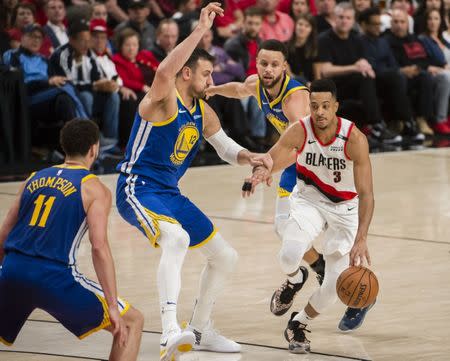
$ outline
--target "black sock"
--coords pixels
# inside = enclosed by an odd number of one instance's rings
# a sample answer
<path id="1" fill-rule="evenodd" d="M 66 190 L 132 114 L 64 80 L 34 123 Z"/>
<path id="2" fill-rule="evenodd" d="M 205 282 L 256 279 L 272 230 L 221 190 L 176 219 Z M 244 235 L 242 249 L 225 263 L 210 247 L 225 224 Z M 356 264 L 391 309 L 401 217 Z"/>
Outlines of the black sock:
<path id="1" fill-rule="evenodd" d="M 322 254 L 319 254 L 319 258 L 313 263 L 309 266 L 317 273 L 322 273 L 323 275 L 325 268 L 325 261 Z"/>

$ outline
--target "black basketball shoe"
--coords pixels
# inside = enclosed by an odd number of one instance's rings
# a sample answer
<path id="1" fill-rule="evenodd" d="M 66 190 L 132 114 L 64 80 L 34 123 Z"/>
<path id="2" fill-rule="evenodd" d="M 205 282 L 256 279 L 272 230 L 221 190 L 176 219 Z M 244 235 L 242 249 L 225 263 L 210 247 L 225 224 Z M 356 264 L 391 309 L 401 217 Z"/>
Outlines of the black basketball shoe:
<path id="1" fill-rule="evenodd" d="M 322 254 L 319 254 L 319 259 L 309 266 L 316 272 L 316 278 L 319 284 L 322 285 L 324 277 L 325 269 L 325 261 Z"/>
<path id="2" fill-rule="evenodd" d="M 294 284 L 287 280 L 275 291 L 272 297 L 270 305 L 270 309 L 273 314 L 277 316 L 284 315 L 289 309 L 292 306 L 294 298 L 297 292 L 302 288 L 306 281 L 308 277 L 308 272 L 306 268 L 302 266 L 299 268 L 303 275 L 303 282 Z"/>
<path id="3" fill-rule="evenodd" d="M 297 312 L 293 312 L 284 333 L 284 335 L 289 344 L 288 348 L 291 353 L 300 354 L 305 354 L 310 352 L 310 341 L 305 337 L 305 332 L 312 332 L 306 329 L 306 325 L 300 322 L 292 319 L 299 313 Z"/>

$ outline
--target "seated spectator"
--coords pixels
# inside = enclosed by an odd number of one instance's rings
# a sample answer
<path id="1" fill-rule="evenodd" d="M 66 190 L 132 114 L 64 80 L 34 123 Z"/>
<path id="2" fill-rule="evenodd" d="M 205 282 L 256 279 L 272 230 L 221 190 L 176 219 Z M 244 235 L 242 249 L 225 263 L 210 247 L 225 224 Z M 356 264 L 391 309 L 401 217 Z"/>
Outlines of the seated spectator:
<path id="1" fill-rule="evenodd" d="M 336 0 L 317 0 L 317 11 L 318 15 L 316 15 L 317 30 L 319 34 L 325 31 L 330 29 L 335 26 L 335 14 Z"/>
<path id="2" fill-rule="evenodd" d="M 68 38 L 66 28 L 64 22 L 66 14 L 64 2 L 61 0 L 49 0 L 46 5 L 46 13 L 48 20 L 47 24 L 44 27 L 45 32 L 50 39 L 53 47 L 55 49 L 59 47 L 68 43 Z"/>
<path id="3" fill-rule="evenodd" d="M 380 37 L 381 15 L 379 8 L 370 8 L 361 12 L 359 16 L 359 20 L 362 32 L 362 40 L 366 56 L 374 71 L 378 97 L 383 100 L 383 106 L 389 113 L 390 117 L 397 122 L 402 120 L 404 125 L 402 135 L 410 140 L 420 142 L 424 140 L 425 136 L 419 131 L 414 118 L 408 93 L 406 76 L 400 72 L 399 68 L 386 39 Z"/>
<path id="4" fill-rule="evenodd" d="M 306 14 L 310 14 L 310 10 L 309 3 L 307 0 L 292 0 L 290 8 L 289 14 L 294 21 L 301 15 Z"/>
<path id="5" fill-rule="evenodd" d="M 368 132 L 371 139 L 379 143 L 390 144 L 402 142 L 402 137 L 389 131 L 383 122 L 379 103 L 376 94 L 375 73 L 370 64 L 365 58 L 364 49 L 360 36 L 352 31 L 354 23 L 354 10 L 349 2 L 338 3 L 335 9 L 335 26 L 319 35 L 319 59 L 322 77 L 331 77 L 337 85 L 339 103 L 344 104 L 345 101 L 356 100 L 363 104 L 365 121 L 370 125 Z"/>
<path id="6" fill-rule="evenodd" d="M 127 28 L 119 33 L 117 39 L 117 44 L 118 53 L 115 54 L 112 59 L 116 66 L 117 71 L 123 82 L 123 86 L 120 90 L 122 100 L 120 110 L 120 145 L 125 145 L 128 139 L 134 119 L 135 113 L 139 102 L 150 89 L 156 70 L 159 63 L 150 51 L 144 50 L 139 51 L 139 36 L 134 30 Z"/>
<path id="7" fill-rule="evenodd" d="M 172 19 L 163 19 L 159 24 L 156 30 L 156 38 L 154 46 L 150 49 L 155 58 L 160 62 L 174 49 L 177 44 L 179 32 L 177 23 Z"/>
<path id="8" fill-rule="evenodd" d="M 20 69 L 22 71 L 31 109 L 30 114 L 35 118 L 43 114 L 43 118 L 38 120 L 54 124 L 68 121 L 75 117 L 83 117 L 87 116 L 81 103 L 73 87 L 65 76 L 49 76 L 48 62 L 46 58 L 39 54 L 39 50 L 42 44 L 45 33 L 39 25 L 35 24 L 25 26 L 22 30 L 21 46 L 17 49 L 7 51 L 4 55 L 4 63 L 11 67 Z"/>
<path id="9" fill-rule="evenodd" d="M 194 22 L 198 20 L 199 16 L 199 12 L 197 10 L 197 5 L 195 0 L 177 0 L 177 11 L 173 14 L 172 19 L 176 21 L 178 25 L 179 29 L 179 34 L 178 43 L 182 42 L 191 32 Z"/>
<path id="10" fill-rule="evenodd" d="M 222 0 L 218 2 L 220 2 L 224 11 L 223 16 L 216 16 L 214 20 L 214 25 L 213 29 L 215 32 L 215 43 L 222 45 L 228 39 L 234 36 L 239 33 L 242 27 L 243 17 L 243 13 L 240 9 L 235 6 L 236 2 L 232 0 Z M 205 7 L 209 3 L 215 0 L 203 0 L 201 3 L 200 8 Z"/>
<path id="11" fill-rule="evenodd" d="M 85 107 L 89 118 L 98 117 L 101 122 L 101 127 L 103 135 L 109 139 L 103 141 L 103 146 L 107 143 L 112 147 L 118 143 L 118 129 L 120 97 L 117 92 L 119 86 L 116 81 L 102 78 L 96 61 L 91 50 L 89 49 L 91 40 L 89 25 L 87 21 L 83 20 L 79 20 L 69 24 L 68 31 L 69 43 L 57 49 L 52 55 L 50 59 L 50 67 L 52 74 L 66 77 L 74 84 Z"/>
<path id="12" fill-rule="evenodd" d="M 128 16 L 126 12 L 120 7 L 117 0 L 108 0 L 105 2 L 97 2 L 97 1 L 92 4 L 92 18 L 100 18 L 108 22 L 108 16 L 109 14 L 114 24 L 118 24 L 128 20 Z"/>
<path id="13" fill-rule="evenodd" d="M 446 30 L 442 33 L 443 38 L 449 43 L 450 43 L 450 10 L 446 10 L 445 19 Z"/>
<path id="14" fill-rule="evenodd" d="M 128 12 L 129 20 L 125 21 L 118 25 L 115 29 L 115 34 L 117 34 L 125 28 L 130 28 L 134 30 L 139 34 L 140 38 L 140 48 L 142 49 L 151 50 L 154 45 L 155 34 L 155 30 L 152 24 L 148 22 L 147 18 L 150 14 L 150 9 L 147 1 L 143 0 L 129 0 L 127 11 Z"/>
<path id="15" fill-rule="evenodd" d="M 407 13 L 401 10 L 396 10 L 392 12 L 392 19 L 391 30 L 386 33 L 385 36 L 400 67 L 400 70 L 405 74 L 408 79 L 408 87 L 410 91 L 416 91 L 418 98 L 416 102 L 418 109 L 418 113 L 428 121 L 435 133 L 442 134 L 450 134 L 450 130 L 447 125 L 447 117 L 450 81 L 448 72 L 444 72 L 442 68 L 433 65 L 422 43 L 415 34 L 408 34 L 408 18 Z M 423 126 L 422 131 L 425 133 L 430 131 Z"/>
<path id="16" fill-rule="evenodd" d="M 422 0 L 414 16 L 414 34 L 418 35 L 422 34 L 426 28 L 426 11 L 436 10 L 440 12 L 441 19 L 445 19 L 445 13 L 444 4 L 443 0 Z M 441 23 L 442 31 L 446 30 L 445 23 Z"/>
<path id="17" fill-rule="evenodd" d="M 383 33 L 391 27 L 391 17 L 392 11 L 397 9 L 405 11 L 408 15 L 408 25 L 409 23 L 408 32 L 410 33 L 414 33 L 414 20 L 411 15 L 413 12 L 413 7 L 412 0 L 391 0 L 390 4 L 390 8 L 384 11 L 384 12 L 381 16 L 381 33 Z"/>
<path id="18" fill-rule="evenodd" d="M 303 83 L 308 85 L 314 80 L 320 78 L 320 71 L 318 63 L 318 47 L 317 32 L 315 18 L 309 14 L 301 14 L 297 19 L 295 25 L 295 31 L 293 36 L 287 44 L 288 48 L 288 56 L 287 60 L 289 65 L 290 70 L 293 76 Z"/>
<path id="19" fill-rule="evenodd" d="M 150 0 L 150 5 L 152 10 L 157 12 L 156 16 L 160 19 L 167 18 L 171 18 L 176 11 L 176 0 Z"/>
<path id="20" fill-rule="evenodd" d="M 0 4 L 0 58 L 1 60 L 3 54 L 6 50 L 10 49 L 10 39 L 8 34 L 6 30 L 7 22 L 7 17 L 6 8 L 4 8 L 3 4 Z"/>
<path id="21" fill-rule="evenodd" d="M 354 30 L 359 33 L 361 33 L 361 29 L 359 25 L 359 14 L 360 16 L 361 12 L 373 6 L 373 0 L 351 0 L 351 3 L 355 11 L 355 19 L 358 20 L 358 21 L 355 21 Z"/>
<path id="22" fill-rule="evenodd" d="M 250 7 L 245 10 L 243 28 L 241 33 L 229 39 L 225 43 L 224 48 L 233 60 L 240 63 L 243 67 L 247 77 L 257 73 L 256 64 L 256 57 L 261 40 L 258 35 L 261 29 L 264 13 L 260 8 L 254 7 Z M 265 117 L 256 100 L 253 96 L 240 100 L 246 114 L 249 123 L 250 135 L 257 143 L 264 143 L 267 129 Z"/>
<path id="23" fill-rule="evenodd" d="M 262 28 L 260 34 L 261 40 L 275 39 L 279 41 L 284 42 L 288 41 L 292 37 L 294 30 L 294 22 L 292 18 L 288 15 L 284 13 L 277 10 L 279 0 L 257 0 L 257 6 L 261 8 L 265 13 L 263 21 Z"/>
<path id="24" fill-rule="evenodd" d="M 14 22 L 12 20 L 13 14 L 15 9 L 19 2 L 19 0 L 1 0 L 0 3 L 0 16 L 3 17 L 2 21 L 4 25 L 4 29 L 9 29 L 13 27 L 14 26 Z"/>
<path id="25" fill-rule="evenodd" d="M 90 18 L 92 20 L 90 21 L 98 19 L 104 21 L 107 25 L 108 23 L 108 14 L 106 4 L 98 2 L 97 2 L 92 5 L 92 14 Z M 107 45 L 107 50 L 110 56 L 114 51 L 114 48 L 113 43 L 110 39 L 110 38 L 112 34 L 113 33 L 109 27 L 107 27 L 107 34 L 108 38 Z"/>
<path id="26" fill-rule="evenodd" d="M 8 32 L 10 39 L 10 47 L 14 49 L 18 48 L 20 45 L 22 34 L 22 28 L 35 23 L 35 14 L 36 10 L 34 4 L 24 3 L 19 3 L 14 9 L 11 20 L 14 28 L 9 29 Z M 39 53 L 47 57 L 50 55 L 53 50 L 50 39 L 47 37 L 45 37 L 41 49 L 40 48 Z"/>

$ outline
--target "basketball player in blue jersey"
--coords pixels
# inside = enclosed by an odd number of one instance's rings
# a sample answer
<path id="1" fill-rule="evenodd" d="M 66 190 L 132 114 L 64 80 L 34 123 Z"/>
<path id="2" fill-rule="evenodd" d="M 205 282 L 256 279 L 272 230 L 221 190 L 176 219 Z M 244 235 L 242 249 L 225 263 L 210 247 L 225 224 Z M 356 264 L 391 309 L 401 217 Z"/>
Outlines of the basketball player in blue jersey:
<path id="1" fill-rule="evenodd" d="M 374 209 L 372 171 L 367 140 L 364 134 L 355 127 L 353 122 L 335 115 L 338 108 L 336 85 L 330 79 L 319 79 L 311 84 L 310 102 L 311 115 L 299 120 L 288 128 L 269 152 L 273 160 L 273 169 L 262 166 L 255 167 L 248 191 L 244 191 L 244 196 L 249 195 L 257 184 L 268 179 L 272 173 L 279 171 L 292 164 L 296 164 L 297 184 L 291 196 L 291 212 L 284 231 L 279 258 L 281 269 L 288 274 L 298 268 L 304 252 L 309 249 L 313 240 L 323 232 L 322 244 L 326 261 L 325 277 L 323 283 L 311 296 L 305 308 L 301 311 L 292 313 L 284 334 L 291 353 L 308 353 L 310 349 L 310 342 L 305 336 L 306 326 L 329 307 L 337 300 L 336 283 L 338 276 L 348 267 L 371 262 L 367 244 L 367 236 Z M 372 305 L 362 309 L 348 309 L 344 318 L 339 325 L 340 330 L 347 331 L 359 327 Z"/>
<path id="2" fill-rule="evenodd" d="M 111 202 L 111 193 L 89 169 L 97 158 L 99 147 L 99 130 L 95 122 L 84 120 L 72 120 L 62 128 L 60 138 L 61 146 L 66 155 L 65 163 L 33 173 L 22 186 L 0 229 L 0 311 L 0 342 L 11 346 L 31 312 L 38 307 L 54 317 L 73 334 L 81 339 L 98 330 L 105 329 L 115 335 L 109 360 L 135 361 L 139 350 L 143 323 L 142 314 L 117 296 L 114 265 L 107 237 L 107 225 Z M 88 279 L 77 270 L 76 254 L 85 231 L 89 231 L 89 237 L 92 247 L 92 259 L 100 285 Z"/>
<path id="3" fill-rule="evenodd" d="M 153 246 L 160 247 L 162 251 L 157 277 L 163 333 L 161 337 L 161 360 L 171 360 L 173 356 L 191 349 L 221 352 L 239 352 L 241 347 L 237 343 L 222 336 L 213 329 L 210 317 L 213 305 L 226 280 L 237 262 L 237 253 L 216 230 L 211 221 L 187 198 L 180 193 L 177 182 L 184 174 L 198 150 L 201 135 L 216 149 L 219 156 L 229 163 L 257 165 L 261 163 L 252 161 L 255 155 L 237 144 L 225 134 L 215 113 L 203 100 L 207 87 L 213 84 L 212 76 L 214 58 L 205 51 L 195 48 L 206 31 L 211 28 L 215 16 L 224 14 L 219 3 L 211 3 L 201 10 L 199 22 L 194 31 L 162 61 L 158 68 L 151 88 L 139 105 L 126 151 L 125 158 L 118 166 L 120 173 L 117 186 L 117 207 L 122 217 L 143 232 Z M 207 259 L 207 263 L 201 275 L 200 288 L 191 320 L 185 331 L 181 332 L 177 318 L 177 305 L 181 282 L 181 269 L 188 247 L 200 249 Z"/>

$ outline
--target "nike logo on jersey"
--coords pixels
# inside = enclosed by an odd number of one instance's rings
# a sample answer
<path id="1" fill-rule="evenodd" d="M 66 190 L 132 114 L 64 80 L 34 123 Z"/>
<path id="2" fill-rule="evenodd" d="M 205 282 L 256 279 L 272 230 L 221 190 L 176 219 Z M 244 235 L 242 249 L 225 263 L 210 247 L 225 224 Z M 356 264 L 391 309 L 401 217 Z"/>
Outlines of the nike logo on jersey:
<path id="1" fill-rule="evenodd" d="M 264 105 L 268 105 L 269 103 L 262 101 L 263 106 Z"/>
<path id="2" fill-rule="evenodd" d="M 281 109 L 273 109 L 274 112 L 278 113 L 282 113 L 284 111 Z"/>
<path id="3" fill-rule="evenodd" d="M 308 140 L 308 144 L 311 144 L 316 143 L 316 140 Z"/>
<path id="4" fill-rule="evenodd" d="M 195 119 L 201 118 L 201 115 L 195 115 L 194 118 Z"/>
<path id="5" fill-rule="evenodd" d="M 348 208 L 347 207 L 348 211 L 350 211 L 356 208 L 356 205 L 355 207 Z"/>
<path id="6" fill-rule="evenodd" d="M 179 109 L 179 113 L 186 113 L 186 110 L 183 110 Z"/>

